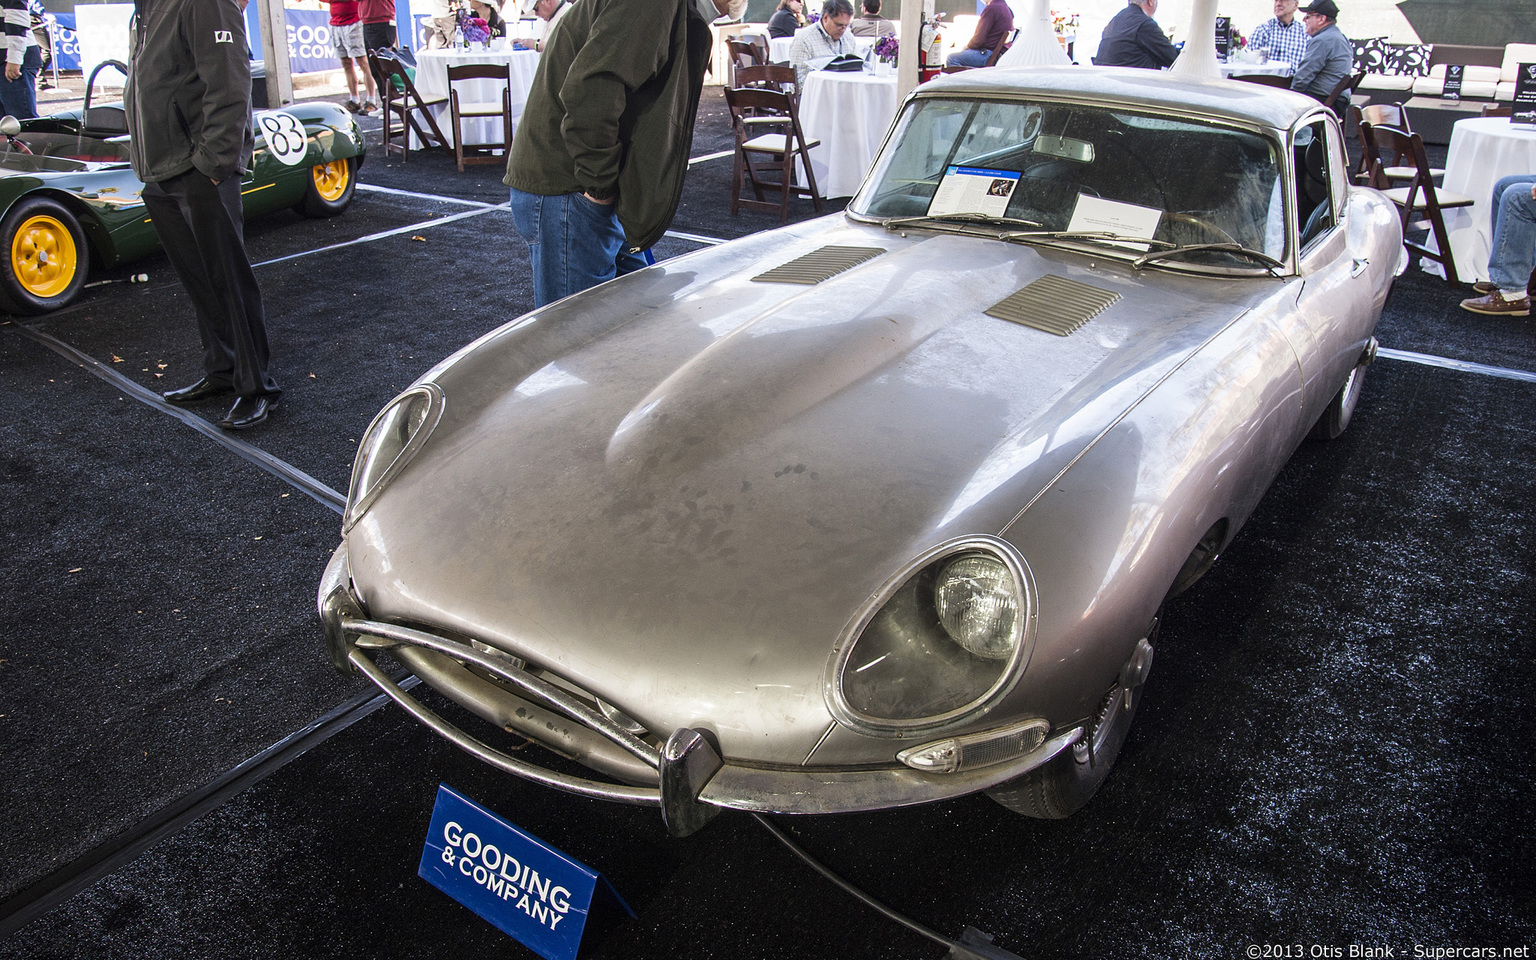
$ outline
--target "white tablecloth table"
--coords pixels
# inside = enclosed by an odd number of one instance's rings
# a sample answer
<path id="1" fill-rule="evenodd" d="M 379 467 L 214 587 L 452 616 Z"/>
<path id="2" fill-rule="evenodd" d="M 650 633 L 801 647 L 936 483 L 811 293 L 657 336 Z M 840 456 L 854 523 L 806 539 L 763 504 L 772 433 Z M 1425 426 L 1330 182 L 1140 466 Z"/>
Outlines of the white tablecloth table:
<path id="1" fill-rule="evenodd" d="M 425 100 L 448 96 L 447 67 L 474 64 L 506 65 L 510 67 L 511 108 L 514 130 L 521 115 L 541 55 L 535 51 L 514 50 L 509 46 L 501 50 L 473 50 L 460 47 L 417 51 L 418 65 L 414 83 Z M 456 86 L 462 103 L 500 103 L 502 85 L 492 79 L 459 81 Z M 467 142 L 476 143 L 498 142 L 502 137 L 501 120 L 495 118 L 465 118 Z M 432 108 L 439 125 L 451 145 L 454 137 L 449 106 L 446 102 Z M 420 147 L 413 133 L 412 148 Z"/>
<path id="2" fill-rule="evenodd" d="M 808 74 L 801 95 L 799 115 L 807 139 L 822 141 L 810 154 L 818 188 L 823 198 L 850 196 L 856 192 L 872 162 L 898 107 L 896 74 L 880 77 L 864 73 L 813 71 Z"/>
<path id="3" fill-rule="evenodd" d="M 1443 211 L 1459 280 L 1465 282 L 1488 281 L 1487 261 L 1491 250 L 1491 192 L 1495 183 L 1504 176 L 1536 173 L 1536 128 L 1513 125 L 1509 118 L 1468 118 L 1456 122 L 1452 129 L 1442 190 L 1470 197 L 1475 205 Z M 1442 265 L 1424 259 L 1425 271 L 1444 276 Z"/>
<path id="4" fill-rule="evenodd" d="M 1271 60 L 1264 63 L 1233 61 L 1220 63 L 1219 68 L 1223 77 L 1227 77 L 1251 75 L 1290 76 L 1295 72 L 1292 64 L 1283 60 Z"/>
<path id="5" fill-rule="evenodd" d="M 794 36 L 777 38 L 769 38 L 769 53 L 771 63 L 789 62 Z M 873 42 L 875 38 L 865 37 L 854 37 L 854 41 L 858 54 L 862 56 Z"/>

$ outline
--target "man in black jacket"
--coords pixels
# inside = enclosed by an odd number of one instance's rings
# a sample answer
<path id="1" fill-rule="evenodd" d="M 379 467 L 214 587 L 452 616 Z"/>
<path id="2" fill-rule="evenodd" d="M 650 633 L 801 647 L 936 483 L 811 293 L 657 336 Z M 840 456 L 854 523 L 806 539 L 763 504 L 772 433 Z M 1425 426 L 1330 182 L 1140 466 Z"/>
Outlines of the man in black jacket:
<path id="1" fill-rule="evenodd" d="M 1180 53 L 1153 19 L 1158 7 L 1158 0 L 1132 0 L 1128 5 L 1111 19 L 1102 34 L 1094 63 L 1103 66 L 1124 66 L 1156 69 L 1169 67 Z"/>
<path id="2" fill-rule="evenodd" d="M 250 101 L 251 83 L 243 0 L 137 0 L 130 40 L 129 75 L 124 96 L 131 139 L 130 156 L 135 174 L 145 183 L 142 197 L 158 235 L 196 312 L 203 351 L 204 376 L 192 384 L 163 394 L 170 403 L 190 403 L 233 394 L 236 400 L 218 426 L 240 430 L 263 422 L 282 393 L 268 371 L 269 354 L 261 295 L 243 241 L 241 178 L 252 162 L 254 143 Z"/>

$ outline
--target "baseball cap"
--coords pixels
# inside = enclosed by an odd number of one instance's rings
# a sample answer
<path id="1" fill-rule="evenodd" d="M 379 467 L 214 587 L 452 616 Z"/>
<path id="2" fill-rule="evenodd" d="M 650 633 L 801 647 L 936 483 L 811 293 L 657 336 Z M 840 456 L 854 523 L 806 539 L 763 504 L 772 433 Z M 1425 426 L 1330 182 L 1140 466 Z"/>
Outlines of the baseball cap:
<path id="1" fill-rule="evenodd" d="M 1302 13 L 1318 13 L 1330 19 L 1338 19 L 1339 7 L 1331 0 L 1316 0 L 1307 6 L 1300 8 Z"/>

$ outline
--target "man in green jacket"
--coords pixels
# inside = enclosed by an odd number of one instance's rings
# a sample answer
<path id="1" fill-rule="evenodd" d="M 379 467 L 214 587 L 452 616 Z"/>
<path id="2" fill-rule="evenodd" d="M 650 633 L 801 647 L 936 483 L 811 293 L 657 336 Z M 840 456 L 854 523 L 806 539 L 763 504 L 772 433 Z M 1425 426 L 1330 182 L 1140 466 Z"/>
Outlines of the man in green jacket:
<path id="1" fill-rule="evenodd" d="M 712 43 L 710 25 L 693 0 L 578 0 L 550 31 L 514 140 L 504 181 L 510 188 L 514 224 L 529 246 L 537 307 L 644 266 L 639 256 L 667 230 L 679 201 L 702 82 Z M 716 10 L 725 12 L 728 0 L 712 0 Z"/>

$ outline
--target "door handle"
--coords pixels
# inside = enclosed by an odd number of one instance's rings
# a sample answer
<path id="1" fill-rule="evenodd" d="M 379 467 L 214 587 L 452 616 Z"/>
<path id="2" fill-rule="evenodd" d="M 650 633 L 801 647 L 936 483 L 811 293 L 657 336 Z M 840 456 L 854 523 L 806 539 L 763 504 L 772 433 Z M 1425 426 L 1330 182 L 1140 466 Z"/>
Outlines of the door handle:
<path id="1" fill-rule="evenodd" d="M 1350 273 L 1351 278 L 1359 276 L 1366 268 L 1370 262 L 1368 258 L 1355 258 L 1353 262 Z"/>

